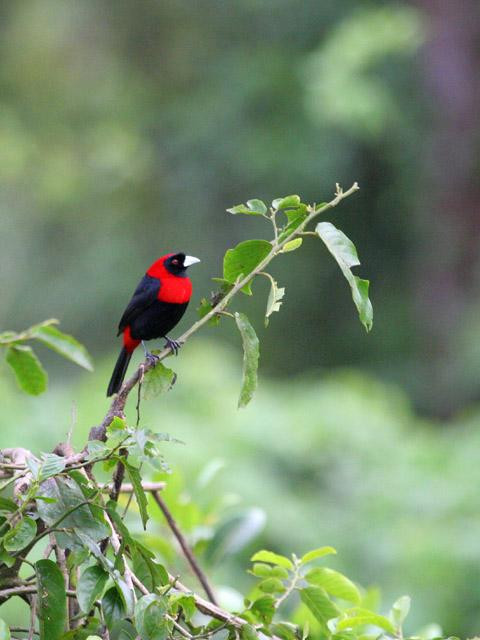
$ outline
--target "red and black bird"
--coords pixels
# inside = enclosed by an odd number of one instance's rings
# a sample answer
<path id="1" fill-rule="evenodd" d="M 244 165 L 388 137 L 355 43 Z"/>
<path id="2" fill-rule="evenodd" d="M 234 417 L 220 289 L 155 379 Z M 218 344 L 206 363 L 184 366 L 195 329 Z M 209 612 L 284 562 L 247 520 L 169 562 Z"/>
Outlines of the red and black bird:
<path id="1" fill-rule="evenodd" d="M 192 284 L 186 273 L 188 267 L 200 261 L 199 259 L 182 253 L 171 253 L 160 258 L 151 265 L 137 287 L 120 321 L 117 335 L 123 332 L 123 346 L 115 366 L 107 391 L 107 397 L 119 391 L 126 373 L 127 368 L 133 352 L 141 342 L 162 337 L 166 339 L 168 345 L 176 354 L 180 346 L 178 342 L 169 338 L 167 334 L 175 327 L 182 317 L 188 305 L 192 291 Z M 143 344 L 146 357 L 154 358 Z"/>

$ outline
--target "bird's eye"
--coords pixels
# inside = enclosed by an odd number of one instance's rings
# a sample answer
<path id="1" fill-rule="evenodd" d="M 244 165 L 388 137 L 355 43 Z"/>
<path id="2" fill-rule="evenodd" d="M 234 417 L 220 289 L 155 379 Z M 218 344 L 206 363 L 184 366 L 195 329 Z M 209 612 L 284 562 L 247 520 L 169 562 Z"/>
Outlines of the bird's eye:
<path id="1" fill-rule="evenodd" d="M 176 265 L 180 264 L 179 263 L 178 259 L 174 259 L 173 261 L 172 259 L 172 264 Z"/>

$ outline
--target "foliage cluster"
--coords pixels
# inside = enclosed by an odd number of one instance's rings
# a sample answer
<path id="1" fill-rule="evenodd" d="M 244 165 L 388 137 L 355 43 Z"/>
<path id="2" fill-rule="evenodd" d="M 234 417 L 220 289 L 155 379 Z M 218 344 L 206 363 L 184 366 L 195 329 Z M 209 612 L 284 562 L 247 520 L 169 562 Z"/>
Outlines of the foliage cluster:
<path id="1" fill-rule="evenodd" d="M 164 640 L 168 637 L 232 639 L 250 640 L 264 636 L 279 640 L 295 640 L 309 637 L 348 640 L 367 637 L 391 639 L 403 638 L 403 622 L 409 610 L 409 598 L 397 599 L 387 616 L 376 612 L 371 597 L 339 571 L 315 563 L 336 550 L 326 546 L 292 559 L 264 549 L 253 555 L 251 573 L 258 581 L 235 614 L 219 607 L 207 581 L 187 547 L 184 538 L 158 494 L 160 486 L 150 487 L 142 480 L 142 470 L 147 464 L 160 471 L 166 469 L 160 444 L 171 437 L 140 426 L 139 404 L 136 427 L 125 421 L 124 407 L 130 391 L 137 385 L 139 390 L 165 392 L 172 386 L 172 371 L 149 360 L 124 384 L 100 427 L 93 428 L 86 449 L 76 454 L 68 444 L 59 445 L 54 452 L 37 457 L 25 449 L 5 449 L 0 467 L 6 477 L 1 489 L 13 488 L 11 496 L 1 498 L 0 603 L 16 595 L 28 600 L 31 610 L 31 629 L 2 628 L 3 640 L 14 634 L 39 634 L 41 640 L 137 640 Z M 322 239 L 348 281 L 361 321 L 369 331 L 372 321 L 372 308 L 368 296 L 368 282 L 353 275 L 351 268 L 359 263 L 353 243 L 330 223 L 321 222 L 310 232 L 306 225 L 356 190 L 356 185 L 345 193 L 337 186 L 335 197 L 329 204 L 305 206 L 296 195 L 274 200 L 269 210 L 259 199 L 232 208 L 230 213 L 262 216 L 272 222 L 274 240 L 250 240 L 226 252 L 219 292 L 200 304 L 200 319 L 181 338 L 185 340 L 209 321 L 232 315 L 227 306 L 239 291 L 251 296 L 251 283 L 256 277 L 267 276 L 271 286 L 265 317 L 267 321 L 273 311 L 278 311 L 283 294 L 272 276 L 263 271 L 276 256 L 300 248 L 304 237 L 313 235 Z M 124 519 L 131 501 L 122 512 L 117 501 L 127 476 L 130 494 L 134 496 L 143 528 L 147 527 L 149 490 L 161 508 L 191 567 L 204 586 L 209 600 L 202 598 L 181 583 L 130 530 Z M 47 325 L 41 325 L 21 334 L 5 334 L 8 359 L 23 390 L 39 393 L 36 376 L 41 367 L 31 351 L 29 358 L 18 365 L 23 341 L 37 337 Z M 239 405 L 244 407 L 250 400 L 257 384 L 258 340 L 245 314 L 232 314 L 242 337 L 244 352 L 243 379 Z M 77 362 L 79 344 L 55 329 L 55 348 Z M 302 606 L 285 618 L 284 613 L 296 595 Z M 48 540 L 41 559 L 27 557 Z M 106 485 L 98 482 L 98 468 L 112 477 Z M 24 564 L 33 568 L 33 575 L 19 577 Z M 286 218 L 280 226 L 276 220 L 280 211 Z M 170 352 L 168 347 L 158 355 L 163 360 Z"/>

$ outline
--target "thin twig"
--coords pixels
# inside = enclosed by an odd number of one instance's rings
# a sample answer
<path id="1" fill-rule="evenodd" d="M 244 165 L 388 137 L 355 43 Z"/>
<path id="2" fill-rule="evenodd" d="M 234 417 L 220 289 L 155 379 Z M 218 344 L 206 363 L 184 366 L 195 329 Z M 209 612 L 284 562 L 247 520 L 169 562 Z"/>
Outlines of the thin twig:
<path id="1" fill-rule="evenodd" d="M 193 572 L 196 576 L 203 587 L 209 599 L 213 604 L 218 605 L 212 589 L 206 577 L 193 554 L 186 541 L 176 522 L 164 501 L 157 491 L 152 491 L 152 495 L 155 501 L 161 510 L 172 532 L 176 538 Z"/>
<path id="2" fill-rule="evenodd" d="M 37 596 L 32 594 L 31 603 L 31 610 L 30 612 L 31 616 L 30 621 L 30 628 L 28 634 L 27 640 L 32 640 L 35 633 L 36 616 L 37 602 Z"/>

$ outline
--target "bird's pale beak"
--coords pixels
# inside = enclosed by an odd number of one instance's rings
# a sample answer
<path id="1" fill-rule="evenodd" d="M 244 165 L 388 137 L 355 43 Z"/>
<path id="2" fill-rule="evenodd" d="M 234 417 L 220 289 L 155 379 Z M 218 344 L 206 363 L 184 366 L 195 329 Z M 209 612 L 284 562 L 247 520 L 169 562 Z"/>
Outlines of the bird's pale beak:
<path id="1" fill-rule="evenodd" d="M 197 257 L 189 256 L 187 255 L 184 260 L 184 267 L 188 267 L 200 262 L 200 259 L 196 258 Z"/>

